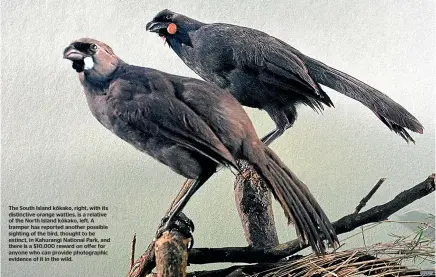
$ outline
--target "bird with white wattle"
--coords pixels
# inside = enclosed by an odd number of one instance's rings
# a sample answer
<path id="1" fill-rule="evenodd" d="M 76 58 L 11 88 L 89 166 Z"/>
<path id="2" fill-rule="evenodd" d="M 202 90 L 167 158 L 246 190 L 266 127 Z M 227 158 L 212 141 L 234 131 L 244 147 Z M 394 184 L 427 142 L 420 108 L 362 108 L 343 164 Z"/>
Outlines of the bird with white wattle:
<path id="1" fill-rule="evenodd" d="M 64 58 L 71 60 L 82 85 L 91 111 L 98 121 L 118 136 L 139 150 L 147 153 L 179 174 L 189 179 L 191 184 L 188 190 L 172 211 L 163 229 L 168 228 L 190 198 L 209 178 L 221 165 L 238 170 L 236 160 L 240 159 L 248 161 L 258 172 L 281 205 L 289 222 L 294 222 L 298 234 L 304 242 L 308 242 L 317 254 L 325 253 L 325 240 L 332 246 L 336 246 L 338 242 L 333 226 L 305 184 L 295 176 L 268 146 L 260 141 L 249 118 L 240 103 L 228 92 L 216 86 L 201 80 L 168 74 L 154 69 L 131 65 L 120 59 L 108 45 L 94 39 L 82 38 L 71 43 L 64 51 Z"/>
<path id="2" fill-rule="evenodd" d="M 329 97 L 323 90 L 320 85 L 324 85 L 360 102 L 370 109 L 388 128 L 396 133 L 408 142 L 415 142 L 406 129 L 423 134 L 423 127 L 419 121 L 403 107 L 381 92 L 351 76 L 305 55 L 286 43 L 261 31 L 245 27 L 222 23 L 215 23 L 207 24 L 178 13 L 165 9 L 157 14 L 146 26 L 147 30 L 159 34 L 182 60 L 195 72 L 205 80 L 230 91 L 233 95 L 242 105 L 265 110 L 276 124 L 276 128 L 262 138 L 263 143 L 270 144 L 292 126 L 297 117 L 296 107 L 300 104 L 306 105 L 317 111 L 322 111 L 324 106 L 333 107 L 333 103 Z"/>

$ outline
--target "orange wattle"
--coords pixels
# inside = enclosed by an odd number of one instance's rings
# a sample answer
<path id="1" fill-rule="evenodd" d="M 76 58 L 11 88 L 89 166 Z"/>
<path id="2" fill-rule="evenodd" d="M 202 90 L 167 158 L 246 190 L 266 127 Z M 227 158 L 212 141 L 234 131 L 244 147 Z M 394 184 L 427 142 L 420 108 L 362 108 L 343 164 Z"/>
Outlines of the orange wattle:
<path id="1" fill-rule="evenodd" d="M 177 25 L 173 23 L 170 23 L 167 27 L 167 32 L 172 35 L 176 33 L 177 31 Z"/>

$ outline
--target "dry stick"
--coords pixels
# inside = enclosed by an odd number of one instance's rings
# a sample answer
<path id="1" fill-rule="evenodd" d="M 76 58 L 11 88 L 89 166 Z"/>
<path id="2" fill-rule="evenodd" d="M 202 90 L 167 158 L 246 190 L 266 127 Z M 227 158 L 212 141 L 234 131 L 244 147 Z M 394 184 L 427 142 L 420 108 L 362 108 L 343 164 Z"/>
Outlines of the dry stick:
<path id="1" fill-rule="evenodd" d="M 244 262 L 248 263 L 267 262 L 274 262 L 278 260 L 291 255 L 307 247 L 307 244 L 302 244 L 301 240 L 296 239 L 277 246 L 270 249 L 254 249 L 250 247 L 239 247 L 217 248 L 213 249 L 209 248 L 195 248 L 190 250 L 189 257 L 189 262 L 193 264 L 201 264 L 223 262 Z M 431 193 L 435 190 L 435 175 L 433 174 L 424 181 L 408 190 L 404 191 L 399 194 L 392 200 L 382 205 L 376 206 L 364 212 L 357 214 L 348 214 L 332 224 L 337 234 L 345 233 L 353 230 L 356 228 L 369 223 L 376 222 L 387 219 L 389 216 L 413 202 Z"/>
<path id="2" fill-rule="evenodd" d="M 127 275 L 127 277 L 135 277 L 144 276 L 152 271 L 155 266 L 155 241 L 151 242 L 153 243 L 150 243 L 147 249 L 143 255 L 136 261 L 130 269 Z"/>
<path id="3" fill-rule="evenodd" d="M 134 265 L 135 248 L 136 244 L 136 233 L 135 233 L 132 240 L 131 245 L 131 250 L 130 265 L 130 269 L 132 269 Z"/>
<path id="4" fill-rule="evenodd" d="M 387 179 L 385 178 L 381 178 L 366 196 L 363 198 L 355 209 L 355 210 L 354 214 L 358 214 L 361 210 L 367 203 L 372 197 L 379 188 L 384 182 Z M 363 231 L 363 226 L 361 226 L 361 230 L 363 242 L 366 249 L 366 245 L 365 236 Z"/>
<path id="5" fill-rule="evenodd" d="M 275 225 L 274 217 L 272 207 L 272 200 L 271 193 L 261 177 L 257 173 L 253 167 L 247 161 L 239 160 L 237 162 L 241 173 L 237 177 L 234 184 L 235 196 L 235 200 L 238 212 L 243 228 L 245 238 L 249 246 L 256 248 L 270 248 L 278 245 L 279 243 Z"/>
<path id="6" fill-rule="evenodd" d="M 381 178 L 377 183 L 371 190 L 368 194 L 368 195 L 363 198 L 360 202 L 358 206 L 356 208 L 354 214 L 358 214 L 361 210 L 367 203 L 370 199 L 384 182 L 387 179 L 385 178 Z"/>

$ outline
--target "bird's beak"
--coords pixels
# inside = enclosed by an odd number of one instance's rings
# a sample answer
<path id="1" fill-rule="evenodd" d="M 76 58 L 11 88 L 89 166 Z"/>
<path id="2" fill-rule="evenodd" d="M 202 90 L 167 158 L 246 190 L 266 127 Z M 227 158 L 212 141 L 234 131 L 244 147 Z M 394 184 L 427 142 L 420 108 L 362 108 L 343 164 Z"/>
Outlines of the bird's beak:
<path id="1" fill-rule="evenodd" d="M 63 57 L 64 59 L 68 59 L 72 61 L 82 60 L 84 59 L 86 55 L 82 52 L 78 50 L 72 45 L 71 45 L 64 49 Z"/>
<path id="2" fill-rule="evenodd" d="M 166 29 L 168 27 L 169 23 L 161 22 L 149 21 L 146 26 L 146 30 L 151 32 L 160 33 L 158 32 L 162 29 Z"/>

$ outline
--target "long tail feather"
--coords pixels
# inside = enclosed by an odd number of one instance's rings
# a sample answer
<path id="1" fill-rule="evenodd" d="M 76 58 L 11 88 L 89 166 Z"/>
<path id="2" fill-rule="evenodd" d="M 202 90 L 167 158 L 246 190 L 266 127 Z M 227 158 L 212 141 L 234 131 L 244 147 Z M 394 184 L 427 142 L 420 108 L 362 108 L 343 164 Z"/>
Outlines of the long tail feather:
<path id="1" fill-rule="evenodd" d="M 309 243 L 316 254 L 324 254 L 326 249 L 324 242 L 325 239 L 330 245 L 334 246 L 338 244 L 338 239 L 331 223 L 323 211 L 306 186 L 283 164 L 275 153 L 267 147 L 265 147 L 265 154 L 267 162 L 265 164 L 261 163 L 254 165 L 269 186 L 274 196 L 281 205 L 287 218 L 289 223 L 294 223 L 296 228 L 297 234 L 304 242 Z"/>
<path id="2" fill-rule="evenodd" d="M 423 127 L 419 121 L 403 107 L 381 92 L 357 79 L 345 73 L 328 66 L 312 58 L 300 54 L 308 69 L 310 76 L 317 82 L 341 93 L 362 103 L 374 112 L 388 128 L 401 136 L 408 142 L 415 142 L 404 128 L 406 128 L 414 132 L 423 133 Z"/>

